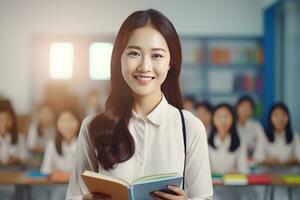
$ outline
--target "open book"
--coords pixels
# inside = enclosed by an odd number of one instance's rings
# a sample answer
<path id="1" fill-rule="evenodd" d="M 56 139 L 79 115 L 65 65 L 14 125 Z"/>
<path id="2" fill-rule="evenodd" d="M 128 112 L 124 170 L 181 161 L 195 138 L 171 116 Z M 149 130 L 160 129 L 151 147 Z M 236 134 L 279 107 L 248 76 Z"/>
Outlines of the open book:
<path id="1" fill-rule="evenodd" d="M 168 190 L 168 185 L 173 185 L 180 186 L 182 181 L 182 176 L 180 176 L 176 173 L 172 173 L 160 174 L 149 176 L 143 177 L 135 180 L 131 183 L 129 183 L 124 180 L 117 178 L 86 170 L 81 175 L 90 193 L 102 193 L 107 194 L 112 196 L 112 200 L 145 200 L 152 199 L 149 193 L 155 191 L 172 192 Z"/>

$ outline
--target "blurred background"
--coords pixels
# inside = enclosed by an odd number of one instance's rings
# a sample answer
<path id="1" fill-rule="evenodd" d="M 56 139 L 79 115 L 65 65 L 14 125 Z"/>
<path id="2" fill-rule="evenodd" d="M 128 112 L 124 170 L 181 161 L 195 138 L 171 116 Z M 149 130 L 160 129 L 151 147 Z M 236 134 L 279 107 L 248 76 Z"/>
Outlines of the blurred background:
<path id="1" fill-rule="evenodd" d="M 270 107 L 276 102 L 283 102 L 288 106 L 292 128 L 295 133 L 300 131 L 300 94 L 299 90 L 300 80 L 300 0 L 192 0 L 188 1 L 172 0 L 128 0 L 124 1 L 110 0 L 21 0 L 0 0 L 0 99 L 9 100 L 14 110 L 18 126 L 18 132 L 27 140 L 31 124 L 39 120 L 38 109 L 44 104 L 50 105 L 58 118 L 60 113 L 70 107 L 81 115 L 81 119 L 91 113 L 102 111 L 109 90 L 110 66 L 110 56 L 116 34 L 121 24 L 128 15 L 134 11 L 143 9 L 154 8 L 159 10 L 171 20 L 180 36 L 183 53 L 183 59 L 180 83 L 184 97 L 191 100 L 193 105 L 189 108 L 196 114 L 195 105 L 199 102 L 207 101 L 214 105 L 224 102 L 234 106 L 240 97 L 247 95 L 252 98 L 255 104 L 253 117 L 266 126 Z M 18 195 L 28 194 L 19 188 Z M 37 153 L 33 147 L 30 153 Z"/>

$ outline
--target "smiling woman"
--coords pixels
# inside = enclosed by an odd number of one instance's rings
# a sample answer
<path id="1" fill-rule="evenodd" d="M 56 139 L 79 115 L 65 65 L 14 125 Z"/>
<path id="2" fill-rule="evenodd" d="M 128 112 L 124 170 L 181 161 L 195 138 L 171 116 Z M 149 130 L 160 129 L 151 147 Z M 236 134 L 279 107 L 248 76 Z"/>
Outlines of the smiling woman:
<path id="1" fill-rule="evenodd" d="M 120 178 L 130 183 L 140 177 L 171 172 L 175 172 L 184 177 L 183 188 L 179 186 L 169 187 L 169 192 L 154 191 L 149 194 L 149 199 L 176 199 L 180 200 L 191 199 L 212 199 L 212 185 L 205 128 L 201 122 L 188 111 L 182 111 L 182 99 L 178 81 L 181 68 L 181 47 L 179 38 L 173 25 L 163 14 L 153 9 L 143 11 L 137 11 L 131 14 L 123 23 L 118 33 L 113 49 L 111 59 L 111 90 L 105 105 L 105 111 L 100 114 L 90 116 L 85 119 L 82 125 L 77 144 L 76 163 L 71 177 L 67 194 L 67 199 L 89 199 L 93 199 L 93 195 L 87 195 L 88 191 L 81 177 L 83 171 L 88 170 Z M 101 194 L 101 199 L 108 199 L 107 195 Z M 117 199 L 113 195 L 111 199 Z"/>

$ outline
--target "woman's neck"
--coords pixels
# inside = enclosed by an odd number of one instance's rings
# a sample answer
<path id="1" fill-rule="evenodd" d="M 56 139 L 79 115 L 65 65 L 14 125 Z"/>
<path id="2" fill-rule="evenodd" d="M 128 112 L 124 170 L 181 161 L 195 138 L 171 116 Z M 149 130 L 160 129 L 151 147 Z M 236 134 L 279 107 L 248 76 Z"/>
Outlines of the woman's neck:
<path id="1" fill-rule="evenodd" d="M 150 112 L 154 110 L 154 109 L 160 102 L 162 98 L 162 94 L 160 91 L 159 93 L 151 95 L 145 96 L 140 96 L 134 95 L 134 100 L 133 109 L 138 115 L 143 117 L 147 116 Z"/>
<path id="2" fill-rule="evenodd" d="M 219 138 L 223 141 L 226 139 L 227 135 L 230 135 L 226 132 L 218 132 L 218 134 Z"/>

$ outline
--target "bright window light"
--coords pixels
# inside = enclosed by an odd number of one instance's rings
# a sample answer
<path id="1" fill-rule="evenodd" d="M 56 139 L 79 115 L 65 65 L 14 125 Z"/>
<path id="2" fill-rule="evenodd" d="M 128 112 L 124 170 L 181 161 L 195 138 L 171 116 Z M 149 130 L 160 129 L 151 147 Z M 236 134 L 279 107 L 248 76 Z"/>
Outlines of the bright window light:
<path id="1" fill-rule="evenodd" d="M 106 80 L 110 79 L 110 64 L 113 45 L 112 43 L 94 43 L 90 45 L 89 54 L 89 75 L 92 80 Z"/>
<path id="2" fill-rule="evenodd" d="M 53 79 L 70 79 L 72 76 L 73 72 L 74 52 L 74 48 L 72 43 L 64 42 L 56 42 L 52 44 L 51 43 L 50 50 L 50 77 Z"/>

